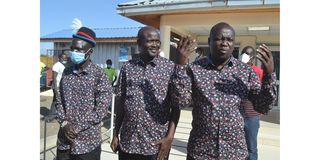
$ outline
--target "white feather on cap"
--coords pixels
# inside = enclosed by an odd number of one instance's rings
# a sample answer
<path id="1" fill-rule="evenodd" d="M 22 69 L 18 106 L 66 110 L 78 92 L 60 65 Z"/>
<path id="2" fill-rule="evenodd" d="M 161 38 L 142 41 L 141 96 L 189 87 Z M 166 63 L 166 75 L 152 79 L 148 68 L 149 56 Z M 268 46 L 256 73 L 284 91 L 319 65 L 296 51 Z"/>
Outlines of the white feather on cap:
<path id="1" fill-rule="evenodd" d="M 72 30 L 73 34 L 77 33 L 78 30 L 83 26 L 81 21 L 77 18 L 74 18 L 72 22 L 72 23 L 71 27 L 73 31 Z"/>

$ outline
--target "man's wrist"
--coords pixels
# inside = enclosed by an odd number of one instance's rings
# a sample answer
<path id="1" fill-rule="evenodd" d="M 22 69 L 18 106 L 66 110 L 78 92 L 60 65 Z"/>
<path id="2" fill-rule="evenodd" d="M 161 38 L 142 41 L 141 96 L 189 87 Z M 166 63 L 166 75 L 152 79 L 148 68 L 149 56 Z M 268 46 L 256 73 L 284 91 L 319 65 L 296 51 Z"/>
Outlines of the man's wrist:
<path id="1" fill-rule="evenodd" d="M 269 74 L 265 73 L 263 75 L 263 80 L 277 79 L 276 78 L 276 74 L 277 73 L 273 72 Z"/>
<path id="2" fill-rule="evenodd" d="M 167 139 L 172 141 L 174 138 L 174 136 L 168 136 L 170 135 L 166 136 L 166 140 Z"/>
<path id="3" fill-rule="evenodd" d="M 113 131 L 113 137 L 117 137 L 118 139 L 119 131 L 120 130 L 115 129 Z"/>
<path id="4" fill-rule="evenodd" d="M 183 65 L 189 64 L 188 63 L 188 58 L 182 57 L 180 57 L 178 61 L 178 64 Z"/>

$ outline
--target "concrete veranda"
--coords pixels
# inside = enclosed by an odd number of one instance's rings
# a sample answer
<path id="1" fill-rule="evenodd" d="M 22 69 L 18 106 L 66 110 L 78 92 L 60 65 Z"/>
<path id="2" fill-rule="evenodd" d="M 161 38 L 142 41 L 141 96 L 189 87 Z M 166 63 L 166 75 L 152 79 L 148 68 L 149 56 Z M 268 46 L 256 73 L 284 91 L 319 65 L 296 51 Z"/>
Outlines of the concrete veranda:
<path id="1" fill-rule="evenodd" d="M 272 123 L 268 120 L 268 116 L 263 116 L 262 119 L 266 121 L 261 121 L 259 133 L 258 138 L 258 142 L 259 160 L 280 160 L 280 123 Z M 192 115 L 190 109 L 182 110 L 180 120 L 176 130 L 175 136 L 169 158 L 171 160 L 186 160 L 186 148 L 189 135 L 191 128 Z M 56 153 L 56 137 L 59 125 L 55 121 L 51 123 L 47 123 L 47 129 L 46 160 L 53 160 Z M 102 129 L 102 134 L 103 140 L 101 158 L 103 160 L 116 160 L 118 159 L 117 155 L 112 152 L 109 146 L 109 132 L 107 132 L 109 125 L 107 120 L 106 123 Z M 52 90 L 41 93 L 40 103 L 41 105 L 41 114 L 45 114 L 45 108 L 49 109 L 51 104 L 52 96 Z M 40 149 L 41 159 L 43 159 L 44 127 L 44 122 L 40 121 L 41 140 Z M 278 122 L 280 120 L 271 120 L 271 122 L 276 121 Z M 273 111 L 278 114 L 278 111 Z"/>

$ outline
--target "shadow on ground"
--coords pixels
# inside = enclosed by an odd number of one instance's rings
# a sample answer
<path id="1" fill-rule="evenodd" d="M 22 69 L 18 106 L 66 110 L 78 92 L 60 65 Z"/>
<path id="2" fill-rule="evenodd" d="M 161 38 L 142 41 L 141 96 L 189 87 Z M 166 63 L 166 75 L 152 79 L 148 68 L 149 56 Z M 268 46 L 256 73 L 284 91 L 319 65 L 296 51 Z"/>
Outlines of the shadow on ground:
<path id="1" fill-rule="evenodd" d="M 47 107 L 43 106 L 41 106 L 40 109 L 40 114 L 43 116 L 47 116 L 50 112 L 50 111 Z"/>
<path id="2" fill-rule="evenodd" d="M 272 110 L 266 115 L 261 115 L 260 119 L 262 120 L 260 121 L 263 121 L 271 123 L 280 124 L 280 109 L 274 109 L 276 110 Z"/>
<path id="3" fill-rule="evenodd" d="M 172 145 L 172 149 L 174 149 L 181 152 L 185 154 L 187 154 L 187 141 L 188 140 L 184 141 L 177 139 L 175 139 L 176 143 L 175 141 L 175 144 Z M 171 153 L 172 155 L 172 152 Z"/>

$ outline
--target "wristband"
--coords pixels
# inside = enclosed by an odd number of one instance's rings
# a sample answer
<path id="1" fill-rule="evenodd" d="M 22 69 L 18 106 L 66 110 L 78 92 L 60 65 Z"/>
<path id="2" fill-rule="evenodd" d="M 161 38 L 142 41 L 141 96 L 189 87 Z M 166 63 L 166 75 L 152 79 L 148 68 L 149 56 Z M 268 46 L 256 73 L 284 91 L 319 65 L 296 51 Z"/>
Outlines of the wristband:
<path id="1" fill-rule="evenodd" d="M 68 124 L 68 122 L 67 121 L 63 121 L 63 123 L 61 123 L 60 127 L 62 128 Z"/>

